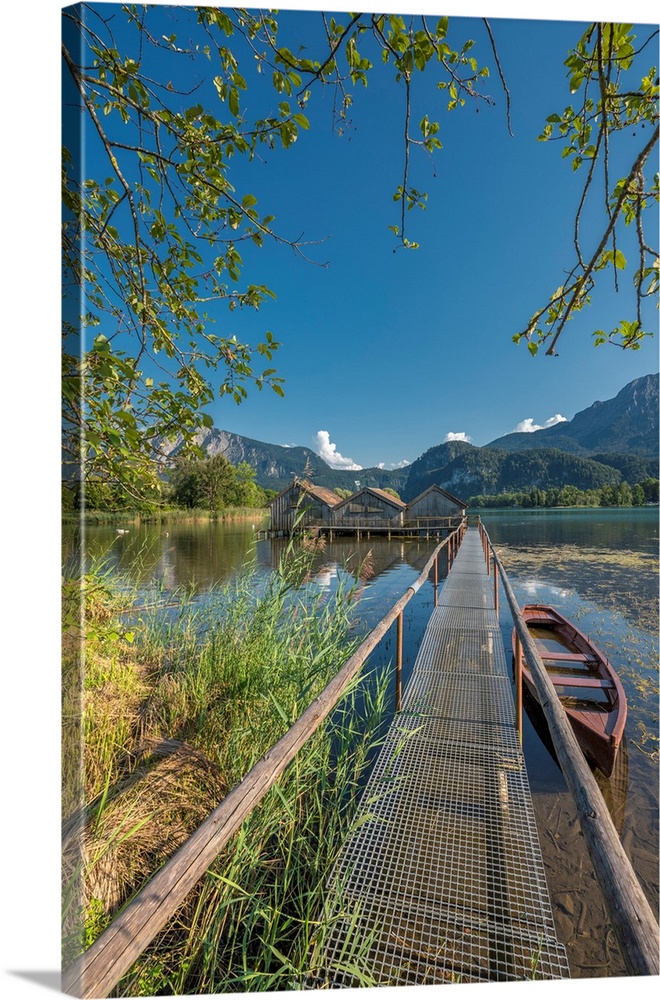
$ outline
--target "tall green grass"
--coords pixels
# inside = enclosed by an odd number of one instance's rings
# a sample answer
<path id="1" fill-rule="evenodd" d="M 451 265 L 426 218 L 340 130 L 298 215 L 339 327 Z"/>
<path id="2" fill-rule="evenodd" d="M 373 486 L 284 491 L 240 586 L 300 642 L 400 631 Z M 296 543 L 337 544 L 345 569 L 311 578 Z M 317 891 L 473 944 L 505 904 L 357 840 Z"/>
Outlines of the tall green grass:
<path id="1" fill-rule="evenodd" d="M 66 902 L 65 962 L 71 960 L 95 939 L 121 907 L 190 834 L 250 767 L 281 737 L 356 647 L 353 589 L 343 586 L 331 597 L 300 585 L 309 569 L 306 555 L 296 556 L 290 546 L 279 569 L 266 582 L 253 575 L 244 576 L 200 606 L 183 600 L 175 613 L 148 613 L 128 626 L 117 613 L 116 594 L 92 605 L 85 626 L 91 637 L 85 649 L 82 709 L 84 803 L 69 826 Z M 366 766 L 382 735 L 388 678 L 373 675 L 355 683 L 323 728 L 310 740 L 116 992 L 126 996 L 281 989 L 301 986 L 319 949 L 325 882 L 353 818 Z"/>

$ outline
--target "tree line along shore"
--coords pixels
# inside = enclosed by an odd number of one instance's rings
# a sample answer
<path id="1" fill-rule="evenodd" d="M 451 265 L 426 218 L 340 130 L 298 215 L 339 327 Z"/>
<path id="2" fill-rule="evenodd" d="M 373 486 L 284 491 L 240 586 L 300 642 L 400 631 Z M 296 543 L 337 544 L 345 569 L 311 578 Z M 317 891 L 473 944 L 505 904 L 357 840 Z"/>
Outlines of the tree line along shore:
<path id="1" fill-rule="evenodd" d="M 92 479 L 83 483 L 63 483 L 62 510 L 66 520 L 77 520 L 83 512 L 87 523 L 100 523 L 117 520 L 169 520 L 218 517 L 225 519 L 262 517 L 268 503 L 278 492 L 261 486 L 256 481 L 257 471 L 246 462 L 233 466 L 224 455 L 218 455 L 207 458 L 182 458 L 176 461 L 159 488 L 144 495 L 132 495 L 121 487 L 100 479 Z M 528 489 L 473 495 L 467 501 L 468 507 L 478 508 L 639 507 L 658 503 L 658 480 L 650 477 L 633 484 L 625 482 L 584 490 L 570 484 L 545 488 L 533 486 Z M 349 495 L 349 491 L 338 487 L 335 491 L 340 497 Z M 397 491 L 387 490 L 397 497 Z"/>

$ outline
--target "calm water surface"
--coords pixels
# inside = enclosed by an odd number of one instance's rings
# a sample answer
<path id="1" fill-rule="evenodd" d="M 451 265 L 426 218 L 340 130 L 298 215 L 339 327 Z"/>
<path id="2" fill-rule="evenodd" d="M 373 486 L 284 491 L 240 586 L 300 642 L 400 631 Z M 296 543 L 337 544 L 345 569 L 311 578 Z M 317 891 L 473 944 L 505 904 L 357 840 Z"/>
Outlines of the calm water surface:
<path id="1" fill-rule="evenodd" d="M 481 512 L 482 519 L 510 577 L 519 604 L 536 601 L 553 604 L 599 644 L 621 677 L 628 699 L 628 723 L 617 767 L 609 780 L 595 773 L 624 845 L 653 908 L 658 907 L 658 508 L 582 510 Z M 570 796 L 548 745 L 547 732 L 530 705 L 525 719 L 524 748 L 559 937 L 567 944 L 573 976 L 616 976 L 626 974 L 585 849 Z M 255 540 L 255 523 L 198 523 L 132 526 L 122 535 L 112 526 L 88 527 L 84 544 L 87 559 L 102 560 L 111 573 L 137 584 L 146 600 L 158 590 L 165 600 L 180 588 L 194 586 L 197 601 L 249 566 L 264 580 L 281 556 L 282 542 Z M 312 585 L 332 592 L 340 578 L 361 571 L 360 629 L 372 627 L 416 578 L 435 546 L 431 542 L 339 539 L 315 554 Z M 409 675 L 433 604 L 433 586 L 426 582 L 404 613 L 404 682 Z M 393 629 L 373 655 L 373 663 L 392 661 L 396 636 Z M 511 615 L 501 594 L 501 623 L 507 657 L 511 655 Z M 80 541 L 72 530 L 64 539 L 70 553 Z"/>

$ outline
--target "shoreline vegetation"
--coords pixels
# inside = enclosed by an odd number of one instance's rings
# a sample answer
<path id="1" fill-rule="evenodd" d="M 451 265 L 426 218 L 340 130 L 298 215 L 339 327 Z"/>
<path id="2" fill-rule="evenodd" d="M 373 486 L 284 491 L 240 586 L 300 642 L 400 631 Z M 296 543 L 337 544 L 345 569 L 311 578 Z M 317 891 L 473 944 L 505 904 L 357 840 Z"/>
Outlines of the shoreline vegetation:
<path id="1" fill-rule="evenodd" d="M 309 572 L 309 555 L 290 546 L 265 588 L 248 572 L 218 591 L 201 609 L 182 591 L 172 612 L 143 611 L 135 607 L 134 596 L 100 565 L 64 586 L 63 845 L 63 960 L 66 967 L 101 934 L 118 912 L 297 718 L 359 644 L 352 615 L 358 578 L 331 597 L 299 587 Z M 365 769 L 382 736 L 388 688 L 386 671 L 363 674 L 244 825 L 177 913 L 112 994 L 138 996 L 302 988 L 307 974 L 322 976 L 324 886 L 355 812 Z M 367 970 L 358 975 L 370 986 Z"/>
<path id="2" fill-rule="evenodd" d="M 69 524 L 83 522 L 87 524 L 118 524 L 129 523 L 138 524 L 179 522 L 209 520 L 221 522 L 239 520 L 253 521 L 257 519 L 261 522 L 268 514 L 268 509 L 264 507 L 230 507 L 217 511 L 193 508 L 170 508 L 146 512 L 138 510 L 103 510 L 63 511 L 62 521 Z"/>
<path id="3" fill-rule="evenodd" d="M 264 518 L 268 513 L 268 503 L 278 492 L 256 484 L 257 470 L 244 461 L 234 467 L 222 453 L 204 458 L 187 457 L 183 453 L 175 459 L 167 475 L 157 488 L 147 489 L 132 495 L 116 483 L 93 477 L 83 482 L 62 482 L 62 512 L 65 523 L 80 521 L 90 524 L 135 522 L 144 523 L 162 523 L 185 520 L 230 520 Z M 471 494 L 466 505 L 474 510 L 508 508 L 635 507 L 657 504 L 659 499 L 659 479 L 648 477 L 631 485 L 626 481 L 597 488 L 583 489 L 571 484 L 542 488 L 536 485 L 523 489 L 502 489 L 496 494 Z M 350 491 L 336 487 L 339 496 L 350 496 Z"/>
<path id="4" fill-rule="evenodd" d="M 208 520 L 221 522 L 242 520 L 262 522 L 268 515 L 268 507 L 231 507 L 221 511 L 213 511 L 202 509 L 183 509 L 177 508 L 145 513 L 138 510 L 108 510 L 64 511 L 62 515 L 63 524 L 73 524 L 83 522 L 87 524 L 107 524 L 111 525 L 127 523 L 138 524 L 198 521 Z M 479 512 L 506 508 L 536 510 L 594 509 L 596 507 L 634 508 L 659 505 L 657 500 L 649 500 L 642 503 L 608 504 L 589 502 L 547 504 L 540 504 L 521 502 L 519 494 L 504 494 L 485 497 L 472 498 L 467 507 Z"/>
<path id="5" fill-rule="evenodd" d="M 658 504 L 659 494 L 659 483 L 657 479 L 648 478 L 631 486 L 626 482 L 612 486 L 583 490 L 571 485 L 541 489 L 535 486 L 528 490 L 504 491 L 497 494 L 483 494 L 472 496 L 467 505 L 475 509 L 524 508 L 563 509 L 577 507 L 593 508 L 598 507 L 640 507 Z"/>
<path id="6" fill-rule="evenodd" d="M 498 510 L 504 508 L 532 510 L 564 510 L 568 508 L 621 507 L 639 507 L 658 506 L 658 479 L 646 479 L 629 487 L 628 483 L 591 490 L 581 490 L 574 486 L 553 487 L 544 491 L 535 487 L 529 490 L 471 496 L 467 506 L 475 510 Z M 170 521 L 214 521 L 263 520 L 269 515 L 266 504 L 250 506 L 232 505 L 215 507 L 150 507 L 146 510 L 137 508 L 94 508 L 79 510 L 64 502 L 62 512 L 63 523 L 70 524 L 83 521 L 87 524 L 131 523 L 135 524 L 166 523 Z"/>

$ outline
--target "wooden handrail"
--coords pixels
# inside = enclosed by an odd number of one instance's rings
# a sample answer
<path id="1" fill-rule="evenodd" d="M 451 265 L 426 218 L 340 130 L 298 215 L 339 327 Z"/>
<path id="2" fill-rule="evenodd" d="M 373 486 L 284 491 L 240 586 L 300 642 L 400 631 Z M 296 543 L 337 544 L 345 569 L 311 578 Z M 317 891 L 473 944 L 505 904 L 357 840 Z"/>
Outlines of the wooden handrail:
<path id="1" fill-rule="evenodd" d="M 363 641 L 356 651 L 276 745 L 269 750 L 168 861 L 120 912 L 111 924 L 62 976 L 62 991 L 81 998 L 105 998 L 153 940 L 247 817 L 278 779 L 288 765 L 333 709 L 372 651 L 428 577 L 440 551 L 450 542 L 454 532 L 438 545 L 415 581 Z M 455 530 L 461 532 L 463 524 Z"/>
<path id="2" fill-rule="evenodd" d="M 545 716 L 559 763 L 575 802 L 581 827 L 629 975 L 659 975 L 659 928 L 654 914 L 622 845 L 599 787 L 578 744 L 570 724 L 523 617 L 507 575 L 486 531 L 482 528 L 484 537 L 498 569 L 511 611 L 515 628 Z"/>

